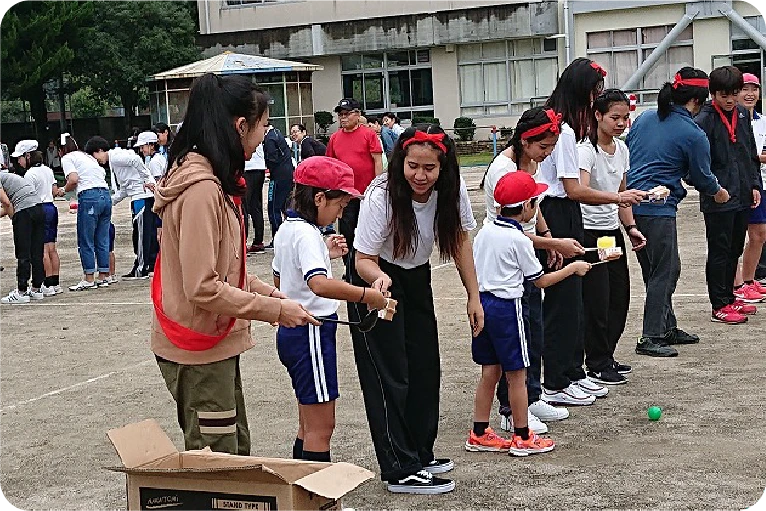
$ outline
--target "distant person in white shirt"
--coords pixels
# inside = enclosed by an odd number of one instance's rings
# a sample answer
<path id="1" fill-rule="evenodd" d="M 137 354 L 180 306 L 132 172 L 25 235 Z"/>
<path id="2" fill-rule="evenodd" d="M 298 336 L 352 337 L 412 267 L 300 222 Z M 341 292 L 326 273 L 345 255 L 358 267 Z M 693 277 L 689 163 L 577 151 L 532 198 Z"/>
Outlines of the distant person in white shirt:
<path id="1" fill-rule="evenodd" d="M 52 169 L 42 163 L 43 159 L 43 152 L 33 150 L 24 154 L 18 158 L 19 165 L 27 170 L 24 176 L 34 187 L 42 205 L 42 209 L 44 217 L 44 246 L 43 261 L 45 272 L 45 281 L 40 290 L 44 296 L 51 296 L 64 292 L 59 282 L 60 261 L 56 246 L 58 221 L 58 211 L 53 201 L 55 197 L 65 196 L 63 188 L 59 188 Z M 33 142 L 36 147 L 37 141 L 22 141 L 26 142 Z"/>
<path id="2" fill-rule="evenodd" d="M 156 240 L 156 222 L 145 213 L 150 209 L 146 203 L 153 203 L 153 192 L 156 182 L 145 165 L 141 157 L 132 150 L 126 149 L 109 149 L 109 143 L 101 137 L 96 136 L 88 140 L 84 151 L 91 155 L 102 165 L 108 164 L 111 172 L 112 183 L 119 186 L 111 201 L 116 204 L 126 197 L 131 197 L 131 204 L 133 231 L 132 235 L 134 251 L 136 255 L 132 271 L 122 277 L 126 280 L 146 279 L 153 270 L 154 261 L 151 253 L 153 245 L 152 240 Z"/>
<path id="3" fill-rule="evenodd" d="M 263 189 L 265 180 L 266 168 L 266 164 L 263 149 L 263 144 L 259 144 L 253 154 L 250 160 L 245 162 L 245 170 L 244 175 L 247 190 L 244 203 L 244 212 L 246 232 L 246 237 L 248 234 L 248 217 L 252 219 L 253 231 L 253 239 L 251 244 L 247 249 L 248 254 L 253 253 L 265 253 L 264 242 Z"/>
<path id="4" fill-rule="evenodd" d="M 69 287 L 70 291 L 80 291 L 93 289 L 97 287 L 109 287 L 108 279 L 110 275 L 109 236 L 112 208 L 112 202 L 105 176 L 105 170 L 91 155 L 79 150 L 76 141 L 68 133 L 61 134 L 60 149 L 63 170 L 67 180 L 64 191 L 76 190 L 78 202 L 77 215 L 77 242 L 84 275 L 82 281 L 75 285 Z M 95 278 L 95 272 L 99 272 L 98 279 Z"/>
<path id="5" fill-rule="evenodd" d="M 158 151 L 160 147 L 158 135 L 150 130 L 140 133 L 134 148 L 139 150 L 152 176 L 157 182 L 165 175 L 167 168 L 167 157 Z M 153 270 L 154 261 L 159 250 L 159 240 L 161 236 L 161 218 L 153 211 L 154 201 L 154 196 L 145 199 L 145 208 L 144 213 L 146 222 L 153 221 L 153 224 L 147 224 L 148 237 L 151 241 L 151 246 L 147 256 L 150 260 L 150 268 Z"/>

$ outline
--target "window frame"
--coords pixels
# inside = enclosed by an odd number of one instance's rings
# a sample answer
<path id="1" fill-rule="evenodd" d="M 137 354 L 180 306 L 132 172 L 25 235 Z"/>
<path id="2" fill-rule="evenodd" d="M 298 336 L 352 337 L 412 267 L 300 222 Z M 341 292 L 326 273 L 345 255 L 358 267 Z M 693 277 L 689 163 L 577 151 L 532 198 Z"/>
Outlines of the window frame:
<path id="1" fill-rule="evenodd" d="M 536 76 L 537 62 L 546 60 L 555 62 L 557 77 L 559 72 L 558 51 L 558 43 L 553 50 L 545 49 L 546 39 L 541 37 L 531 38 L 508 39 L 500 41 L 491 41 L 484 43 L 470 43 L 474 45 L 479 45 L 481 49 L 481 57 L 471 59 L 461 60 L 458 52 L 458 86 L 460 98 L 460 105 L 461 115 L 473 118 L 486 118 L 513 115 L 518 115 L 514 107 L 525 109 L 540 96 L 536 95 L 528 98 L 514 98 L 513 93 L 513 86 L 511 82 L 512 66 L 513 62 L 532 61 L 534 76 Z M 477 65 L 481 66 L 482 87 L 485 79 L 484 66 L 488 64 L 492 65 L 501 63 L 505 65 L 506 100 L 483 100 L 479 102 L 465 101 L 462 87 L 462 67 Z M 495 44 L 499 42 L 505 43 L 505 56 L 484 57 L 484 44 Z M 531 41 L 532 49 L 532 55 L 513 55 L 513 43 L 518 41 Z M 483 108 L 483 114 L 466 113 L 463 109 L 478 109 Z M 536 53 L 535 42 L 539 42 L 540 53 Z M 504 106 L 506 107 L 505 111 L 491 111 Z M 536 94 L 538 86 L 537 81 L 534 86 Z"/>
<path id="2" fill-rule="evenodd" d="M 653 43 L 642 43 L 642 30 L 662 27 L 666 28 L 665 37 L 672 29 L 674 25 L 654 25 L 592 32 L 586 32 L 586 56 L 597 54 L 609 54 L 610 64 L 601 63 L 611 69 L 615 53 L 635 52 L 637 63 L 636 70 L 644 63 L 644 51 L 651 52 L 658 47 L 661 42 Z M 634 29 L 636 33 L 636 44 L 593 48 L 588 47 L 588 36 L 593 33 L 606 32 L 610 34 L 610 41 L 614 43 L 614 32 L 621 32 Z M 643 105 L 656 105 L 657 89 L 645 87 L 646 74 L 634 91 L 629 91 L 637 94 L 638 104 Z M 668 48 L 693 48 L 694 40 L 693 24 L 687 27 L 692 30 L 690 39 L 675 40 Z M 622 84 L 610 84 L 611 87 L 621 87 Z M 666 65 L 667 63 L 667 49 L 664 54 Z M 667 80 L 671 80 L 672 76 L 668 76 Z M 651 72 L 655 66 L 646 73 Z M 652 99 L 643 99 L 647 97 Z"/>

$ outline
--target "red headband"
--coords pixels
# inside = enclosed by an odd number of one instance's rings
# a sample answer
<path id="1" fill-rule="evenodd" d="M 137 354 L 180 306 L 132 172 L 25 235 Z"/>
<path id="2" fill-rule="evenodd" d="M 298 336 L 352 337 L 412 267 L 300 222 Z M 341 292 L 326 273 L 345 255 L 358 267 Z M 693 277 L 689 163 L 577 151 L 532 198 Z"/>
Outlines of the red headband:
<path id="1" fill-rule="evenodd" d="M 704 88 L 709 88 L 709 80 L 705 78 L 693 78 L 683 79 L 680 74 L 676 73 L 672 86 L 675 90 L 680 85 L 695 87 Z"/>
<path id="2" fill-rule="evenodd" d="M 445 134 L 443 133 L 428 134 L 422 131 L 416 131 L 414 136 L 404 142 L 402 146 L 403 149 L 407 147 L 410 144 L 416 142 L 420 143 L 425 142 L 430 142 L 435 145 L 443 152 L 446 154 L 447 149 L 443 141 Z"/>
<path id="3" fill-rule="evenodd" d="M 545 112 L 549 120 L 549 122 L 528 130 L 521 134 L 521 139 L 523 140 L 543 133 L 549 131 L 554 134 L 560 134 L 560 126 L 562 119 L 562 114 L 557 114 L 551 109 L 547 109 Z"/>
<path id="4" fill-rule="evenodd" d="M 591 67 L 599 73 L 602 77 L 606 77 L 607 73 L 605 69 L 601 67 L 598 63 L 592 61 L 590 64 Z"/>

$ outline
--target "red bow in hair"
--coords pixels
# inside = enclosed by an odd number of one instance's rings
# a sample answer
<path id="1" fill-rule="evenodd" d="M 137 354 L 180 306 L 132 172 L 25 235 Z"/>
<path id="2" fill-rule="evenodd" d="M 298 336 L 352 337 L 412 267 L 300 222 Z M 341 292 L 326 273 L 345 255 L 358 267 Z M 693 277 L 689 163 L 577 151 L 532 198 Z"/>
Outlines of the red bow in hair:
<path id="1" fill-rule="evenodd" d="M 607 75 L 607 71 L 597 63 L 593 61 L 590 64 L 591 67 L 599 73 L 602 77 L 606 77 Z"/>
<path id="2" fill-rule="evenodd" d="M 560 134 L 560 126 L 562 119 L 562 114 L 554 112 L 551 108 L 544 111 L 549 119 L 549 122 L 530 129 L 521 134 L 521 140 L 526 139 L 543 133 L 549 131 L 554 134 Z"/>
<path id="3" fill-rule="evenodd" d="M 404 142 L 402 146 L 403 149 L 407 147 L 410 144 L 416 142 L 420 143 L 425 142 L 430 142 L 437 146 L 440 150 L 446 154 L 447 149 L 443 141 L 445 134 L 443 133 L 428 134 L 422 131 L 416 131 L 414 136 Z"/>
<path id="4" fill-rule="evenodd" d="M 675 90 L 681 85 L 694 87 L 705 88 L 709 88 L 709 80 L 705 78 L 691 78 L 683 79 L 678 72 L 675 76 L 672 86 Z"/>

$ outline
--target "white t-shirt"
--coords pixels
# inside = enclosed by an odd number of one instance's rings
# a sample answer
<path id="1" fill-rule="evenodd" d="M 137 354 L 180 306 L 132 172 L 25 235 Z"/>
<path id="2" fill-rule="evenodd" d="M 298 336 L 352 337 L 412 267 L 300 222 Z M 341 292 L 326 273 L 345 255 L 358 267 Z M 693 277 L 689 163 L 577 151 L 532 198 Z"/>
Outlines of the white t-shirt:
<path id="1" fill-rule="evenodd" d="M 567 196 L 561 179 L 567 178 L 571 178 L 579 180 L 579 170 L 577 148 L 577 142 L 574 131 L 568 124 L 564 123 L 558 140 L 551 154 L 540 164 L 537 176 L 537 182 L 547 184 L 549 188 L 543 196 L 548 196 L 564 198 Z"/>
<path id="2" fill-rule="evenodd" d="M 339 306 L 339 301 L 320 297 L 313 293 L 308 285 L 309 278 L 318 275 L 324 275 L 328 278 L 332 278 L 332 273 L 329 252 L 324 239 L 318 227 L 300 218 L 288 217 L 286 221 L 281 225 L 274 239 L 274 258 L 272 263 L 273 274 L 280 279 L 280 289 L 289 298 L 298 302 L 310 313 L 316 316 L 327 316 L 335 313 Z"/>
<path id="3" fill-rule="evenodd" d="M 149 160 L 147 165 L 152 176 L 157 180 L 162 177 L 165 173 L 167 168 L 167 158 L 158 152 L 155 153 Z"/>
<path id="4" fill-rule="evenodd" d="M 500 206 L 494 199 L 494 192 L 498 181 L 506 174 L 518 171 L 517 166 L 513 160 L 502 153 L 499 153 L 490 166 L 484 181 L 484 186 L 486 210 L 486 216 L 482 225 L 486 225 L 494 221 L 496 217 L 496 208 Z M 531 220 L 522 224 L 525 233 L 531 234 L 535 234 L 537 219 L 537 204 L 536 202 L 535 213 Z M 536 173 L 532 178 L 536 178 L 538 174 Z"/>
<path id="5" fill-rule="evenodd" d="M 61 160 L 65 177 L 74 172 L 78 173 L 78 181 L 76 189 L 77 194 L 90 189 L 97 188 L 108 188 L 105 178 L 106 173 L 104 168 L 100 166 L 97 160 L 92 156 L 80 151 L 73 151 L 63 156 Z"/>
<path id="6" fill-rule="evenodd" d="M 155 180 L 151 175 L 142 158 L 132 150 L 116 148 L 108 150 L 110 171 L 110 177 L 112 181 L 112 188 L 119 187 L 113 198 L 113 202 L 116 204 L 126 197 L 130 197 L 133 200 L 152 197 L 153 193 L 144 186 L 147 184 L 155 184 Z"/>
<path id="7" fill-rule="evenodd" d="M 762 154 L 763 149 L 766 142 L 766 118 L 761 114 L 754 113 L 754 117 L 752 121 L 752 125 L 758 156 Z M 762 164 L 760 165 L 762 180 L 763 183 L 766 187 L 766 164 Z"/>
<path id="8" fill-rule="evenodd" d="M 436 238 L 434 219 L 436 214 L 438 192 L 433 191 L 426 203 L 412 202 L 417 224 L 417 234 L 413 242 L 413 252 L 400 259 L 393 259 L 393 237 L 391 230 L 392 213 L 387 188 L 388 174 L 382 174 L 374 179 L 367 188 L 364 199 L 361 201 L 359 219 L 355 235 L 354 248 L 364 254 L 377 255 L 388 262 L 406 269 L 411 269 L 429 262 Z M 462 229 L 467 232 L 476 227 L 466 186 L 461 176 L 460 180 L 459 207 Z"/>
<path id="9" fill-rule="evenodd" d="M 473 251 L 480 292 L 490 292 L 497 297 L 507 299 L 521 298 L 524 291 L 524 280 L 531 281 L 539 279 L 543 274 L 543 269 L 535 254 L 532 240 L 525 235 L 519 223 L 513 220 L 501 217 L 482 227 L 474 240 Z"/>
<path id="10" fill-rule="evenodd" d="M 259 144 L 256 149 L 253 153 L 251 159 L 245 162 L 245 170 L 266 170 L 266 165 L 263 150 L 263 144 Z"/>
<path id="11" fill-rule="evenodd" d="M 40 198 L 40 203 L 53 203 L 52 187 L 56 182 L 52 169 L 44 165 L 37 165 L 28 169 L 24 176 L 35 188 L 36 192 Z"/>
<path id="12" fill-rule="evenodd" d="M 629 168 L 629 151 L 626 145 L 622 140 L 615 138 L 615 153 L 610 155 L 600 147 L 597 150 L 589 140 L 583 141 L 578 146 L 579 160 L 579 168 L 590 173 L 590 188 L 601 191 L 610 192 L 618 192 L 624 177 Z M 620 207 L 616 204 L 609 204 L 593 205 L 581 204 L 584 229 L 601 230 L 612 230 L 619 229 L 620 223 L 618 213 Z"/>

